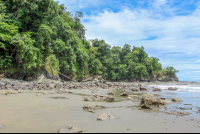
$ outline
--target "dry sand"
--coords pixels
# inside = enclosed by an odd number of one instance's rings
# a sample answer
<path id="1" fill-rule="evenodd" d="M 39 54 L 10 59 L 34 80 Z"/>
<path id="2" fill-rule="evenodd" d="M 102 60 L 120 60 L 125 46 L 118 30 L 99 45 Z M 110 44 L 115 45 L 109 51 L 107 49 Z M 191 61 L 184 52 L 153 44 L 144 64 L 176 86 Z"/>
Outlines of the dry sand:
<path id="1" fill-rule="evenodd" d="M 23 93 L 6 96 L 0 96 L 0 123 L 4 128 L 0 129 L 0 133 L 40 133 L 54 133 L 58 132 L 61 126 L 66 125 L 73 125 L 80 128 L 87 133 L 133 133 L 137 132 L 138 133 L 158 133 L 181 132 L 183 133 L 200 132 L 200 124 L 198 124 L 199 117 L 188 116 L 178 117 L 174 115 L 169 115 L 162 113 L 154 111 L 148 111 L 140 110 L 136 107 L 134 102 L 130 100 L 128 101 L 115 102 L 111 103 L 101 102 L 89 102 L 83 101 L 83 96 L 73 93 L 85 94 L 91 94 L 91 90 L 87 89 L 83 89 L 81 90 L 77 90 L 72 93 L 58 94 L 52 94 L 42 95 L 38 97 L 35 92 L 39 91 L 21 91 Z M 92 106 L 99 105 L 104 105 L 108 108 L 98 110 L 94 110 L 94 113 L 86 111 L 82 108 L 86 103 Z M 96 118 L 103 113 L 108 113 L 117 118 L 116 120 L 97 121 Z M 64 96 L 70 99 L 55 99 L 49 98 L 53 96 Z M 108 90 L 103 88 L 102 90 L 97 91 L 102 94 L 106 94 Z"/>

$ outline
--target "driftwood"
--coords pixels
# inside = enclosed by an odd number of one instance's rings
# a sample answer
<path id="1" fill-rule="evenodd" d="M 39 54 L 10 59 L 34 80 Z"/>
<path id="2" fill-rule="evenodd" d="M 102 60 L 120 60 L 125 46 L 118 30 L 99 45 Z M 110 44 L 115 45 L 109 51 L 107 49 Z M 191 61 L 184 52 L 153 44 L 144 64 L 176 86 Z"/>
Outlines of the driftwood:
<path id="1" fill-rule="evenodd" d="M 73 81 L 75 81 L 70 78 L 59 72 L 59 74 L 60 74 L 65 77 Z"/>

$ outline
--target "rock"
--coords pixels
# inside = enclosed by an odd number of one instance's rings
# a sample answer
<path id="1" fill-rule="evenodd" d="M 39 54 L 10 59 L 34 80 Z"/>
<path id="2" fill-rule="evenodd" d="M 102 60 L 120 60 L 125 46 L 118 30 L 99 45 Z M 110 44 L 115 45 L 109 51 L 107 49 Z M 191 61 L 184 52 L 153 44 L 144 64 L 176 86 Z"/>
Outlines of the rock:
<path id="1" fill-rule="evenodd" d="M 138 96 L 136 95 L 128 95 L 128 97 L 134 98 L 138 98 Z"/>
<path id="2" fill-rule="evenodd" d="M 58 91 L 63 91 L 63 89 L 59 89 Z"/>
<path id="3" fill-rule="evenodd" d="M 5 87 L 7 89 L 13 87 L 9 84 L 6 84 Z"/>
<path id="4" fill-rule="evenodd" d="M 10 90 L 6 93 L 11 94 L 18 94 L 18 92 L 13 90 Z"/>
<path id="5" fill-rule="evenodd" d="M 159 98 L 162 100 L 166 100 L 166 98 Z"/>
<path id="6" fill-rule="evenodd" d="M 172 103 L 170 101 L 162 100 L 160 98 L 159 103 L 159 104 L 164 105 Z"/>
<path id="7" fill-rule="evenodd" d="M 108 96 L 103 100 L 109 102 L 114 102 L 115 100 L 113 96 Z"/>
<path id="8" fill-rule="evenodd" d="M 154 88 L 156 89 L 153 89 L 153 91 L 160 91 L 162 90 L 158 88 Z"/>
<path id="9" fill-rule="evenodd" d="M 169 87 L 168 90 L 172 90 L 173 91 L 178 90 L 178 88 L 174 87 Z"/>
<path id="10" fill-rule="evenodd" d="M 55 84 L 49 84 L 47 85 L 48 89 L 54 89 L 55 88 Z"/>
<path id="11" fill-rule="evenodd" d="M 147 90 L 145 87 L 141 86 L 140 85 L 140 90 Z"/>
<path id="12" fill-rule="evenodd" d="M 133 100 L 133 98 L 131 97 L 127 97 L 128 100 Z"/>
<path id="13" fill-rule="evenodd" d="M 106 106 L 102 105 L 97 105 L 94 107 L 106 108 Z"/>
<path id="14" fill-rule="evenodd" d="M 137 88 L 133 88 L 132 91 L 139 91 L 139 89 Z"/>
<path id="15" fill-rule="evenodd" d="M 2 127 L 4 126 L 0 125 L 0 129 L 4 128 Z"/>
<path id="16" fill-rule="evenodd" d="M 51 97 L 49 98 L 56 99 L 69 99 L 69 98 L 58 96 L 54 96 L 56 97 Z"/>
<path id="17" fill-rule="evenodd" d="M 110 92 L 109 90 L 107 94 L 110 95 L 115 95 L 114 91 L 112 90 L 110 90 Z"/>
<path id="18" fill-rule="evenodd" d="M 129 95 L 125 92 L 124 92 L 120 95 L 123 96 L 127 96 Z"/>
<path id="19" fill-rule="evenodd" d="M 182 102 L 182 100 L 177 98 L 172 98 L 172 101 L 177 102 Z"/>
<path id="20" fill-rule="evenodd" d="M 109 114 L 104 113 L 100 115 L 95 119 L 102 121 L 115 119 L 115 117 L 114 117 Z"/>
<path id="21" fill-rule="evenodd" d="M 79 128 L 74 126 L 62 126 L 59 131 L 59 133 L 79 133 L 83 131 Z"/>
<path id="22" fill-rule="evenodd" d="M 85 97 L 84 100 L 85 101 L 92 101 L 92 99 L 88 96 L 89 97 Z"/>
<path id="23" fill-rule="evenodd" d="M 83 109 L 89 110 L 87 109 L 93 109 L 91 108 L 93 107 L 88 104 L 87 104 L 83 106 Z"/>
<path id="24" fill-rule="evenodd" d="M 147 94 L 144 94 L 142 97 L 141 103 L 140 104 L 141 108 L 152 109 L 159 108 L 159 103 L 155 96 L 151 93 Z"/>

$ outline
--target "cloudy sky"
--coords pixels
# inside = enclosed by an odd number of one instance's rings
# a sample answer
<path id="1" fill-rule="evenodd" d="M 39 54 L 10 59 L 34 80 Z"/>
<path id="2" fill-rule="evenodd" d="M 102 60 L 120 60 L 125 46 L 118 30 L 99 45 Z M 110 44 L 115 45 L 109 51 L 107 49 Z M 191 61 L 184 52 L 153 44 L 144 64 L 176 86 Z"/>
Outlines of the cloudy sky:
<path id="1" fill-rule="evenodd" d="M 132 46 L 143 46 L 150 57 L 152 56 L 160 59 L 160 63 L 164 66 L 172 66 L 179 70 L 178 76 L 180 81 L 200 81 L 200 0 L 57 0 L 60 4 L 64 4 L 68 11 L 74 13 L 77 11 L 83 12 L 84 16 L 82 22 L 86 29 L 86 36 L 87 40 L 96 38 L 103 39 L 111 46 L 122 46 L 126 43 Z"/>

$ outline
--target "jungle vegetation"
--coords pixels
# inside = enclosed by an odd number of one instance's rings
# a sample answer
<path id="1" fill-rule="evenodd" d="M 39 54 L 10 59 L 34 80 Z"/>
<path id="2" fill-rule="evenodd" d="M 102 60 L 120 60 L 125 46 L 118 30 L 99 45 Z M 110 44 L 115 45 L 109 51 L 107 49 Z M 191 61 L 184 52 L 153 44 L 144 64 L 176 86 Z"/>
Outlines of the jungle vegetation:
<path id="1" fill-rule="evenodd" d="M 155 73 L 162 72 L 168 76 L 179 71 L 170 66 L 163 69 L 161 64 L 157 58 L 153 57 L 148 57 L 148 54 L 144 50 L 144 46 L 131 48 L 130 44 L 125 44 L 122 48 L 118 46 L 112 47 L 103 40 L 96 39 L 90 40 L 86 40 L 85 33 L 86 29 L 81 23 L 81 19 L 83 16 L 83 12 L 77 12 L 73 14 L 65 9 L 68 9 L 53 0 L 0 0 L 0 65 L 1 71 L 12 70 L 24 72 L 34 72 L 38 70 L 42 67 L 46 68 L 50 67 L 56 75 L 61 70 L 67 75 L 72 75 L 76 78 L 79 77 L 83 77 L 87 75 L 100 75 L 106 79 L 118 80 L 123 79 L 150 78 Z"/>

